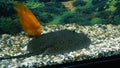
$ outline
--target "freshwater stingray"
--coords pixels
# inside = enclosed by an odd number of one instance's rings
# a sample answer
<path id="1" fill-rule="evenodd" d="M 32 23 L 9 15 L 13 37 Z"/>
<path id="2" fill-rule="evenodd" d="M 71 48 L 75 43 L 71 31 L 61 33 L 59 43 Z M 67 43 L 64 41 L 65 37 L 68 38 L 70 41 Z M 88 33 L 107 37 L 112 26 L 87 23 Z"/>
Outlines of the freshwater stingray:
<path id="1" fill-rule="evenodd" d="M 5 57 L 0 57 L 0 60 L 7 59 L 20 58 L 27 57 L 40 54 L 47 55 L 47 54 L 52 55 L 62 54 L 71 52 L 72 51 L 79 50 L 83 48 L 86 48 L 90 45 L 91 41 L 84 33 L 76 33 L 75 31 L 67 30 L 60 30 L 62 31 L 51 32 L 46 34 L 42 34 L 42 35 L 33 39 L 28 43 L 27 48 L 27 50 L 31 53 L 28 53 L 24 55 L 13 56 Z"/>
<path id="2" fill-rule="evenodd" d="M 28 43 L 28 45 L 27 50 L 31 52 L 31 53 L 40 52 L 38 53 L 51 54 L 61 54 L 66 53 L 72 51 L 78 50 L 83 48 L 87 48 L 91 42 L 91 40 L 83 33 L 76 33 L 75 31 L 67 30 L 61 30 L 61 31 L 46 33 L 48 34 L 44 34 L 39 37 L 35 38 Z"/>

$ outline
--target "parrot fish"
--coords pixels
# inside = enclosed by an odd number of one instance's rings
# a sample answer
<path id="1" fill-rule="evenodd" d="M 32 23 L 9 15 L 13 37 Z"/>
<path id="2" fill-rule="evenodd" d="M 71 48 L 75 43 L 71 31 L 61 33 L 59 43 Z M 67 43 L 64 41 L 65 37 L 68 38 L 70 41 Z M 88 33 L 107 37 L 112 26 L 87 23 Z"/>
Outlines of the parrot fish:
<path id="1" fill-rule="evenodd" d="M 21 2 L 19 2 L 15 4 L 14 3 L 13 8 L 18 12 L 19 16 L 19 19 L 24 31 L 30 35 L 31 36 L 35 36 L 33 37 L 37 36 L 40 36 L 42 32 L 42 28 L 40 23 L 34 15 L 31 10 L 28 10 L 30 9 Z"/>

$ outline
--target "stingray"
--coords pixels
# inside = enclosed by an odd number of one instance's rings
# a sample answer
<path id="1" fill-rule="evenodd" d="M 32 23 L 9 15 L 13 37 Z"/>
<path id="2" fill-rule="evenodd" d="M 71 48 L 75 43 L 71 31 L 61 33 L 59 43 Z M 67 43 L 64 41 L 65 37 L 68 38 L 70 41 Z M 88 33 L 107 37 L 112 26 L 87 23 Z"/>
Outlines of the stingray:
<path id="1" fill-rule="evenodd" d="M 31 52 L 31 53 L 36 52 L 47 54 L 59 54 L 66 53 L 72 51 L 78 50 L 83 48 L 87 48 L 89 45 L 91 41 L 90 40 L 84 33 L 76 33 L 75 31 L 65 30 L 60 30 L 62 31 L 53 32 L 41 35 L 40 37 L 35 38 L 28 43 L 28 45 L 27 50 Z"/>
<path id="2" fill-rule="evenodd" d="M 62 31 L 51 32 L 46 34 L 42 34 L 41 36 L 35 38 L 30 41 L 29 42 L 27 45 L 27 49 L 30 53 L 23 55 L 14 56 L 6 57 L 1 57 L 0 59 L 5 59 L 18 58 L 27 57 L 40 54 L 47 55 L 54 55 L 68 53 L 72 51 L 80 50 L 80 49 L 84 48 L 88 48 L 89 44 L 90 46 L 91 41 L 85 34 L 81 32 L 82 33 L 76 33 L 75 31 L 69 30 L 60 30 Z"/>

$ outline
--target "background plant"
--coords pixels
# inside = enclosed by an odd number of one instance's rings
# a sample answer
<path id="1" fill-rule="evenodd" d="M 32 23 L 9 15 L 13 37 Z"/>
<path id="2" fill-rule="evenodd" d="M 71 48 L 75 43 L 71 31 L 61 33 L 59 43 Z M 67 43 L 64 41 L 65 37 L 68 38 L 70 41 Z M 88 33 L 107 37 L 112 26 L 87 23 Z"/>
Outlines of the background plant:
<path id="1" fill-rule="evenodd" d="M 72 23 L 76 23 L 80 25 L 86 26 L 86 25 L 103 24 L 108 24 L 119 25 L 120 23 L 120 0 L 75 0 L 73 3 L 73 5 L 76 9 L 73 11 L 72 12 L 67 9 L 62 3 L 62 1 L 67 2 L 69 2 L 69 0 L 37 0 L 29 0 L 25 1 L 23 0 L 23 2 L 35 15 L 38 19 L 42 25 L 53 24 L 63 24 Z M 19 18 L 17 13 L 13 8 L 13 4 L 17 1 L 11 0 L 1 0 L 0 3 L 0 32 L 1 30 L 0 34 L 7 33 L 15 34 L 21 32 L 22 30 L 21 26 L 19 22 Z"/>

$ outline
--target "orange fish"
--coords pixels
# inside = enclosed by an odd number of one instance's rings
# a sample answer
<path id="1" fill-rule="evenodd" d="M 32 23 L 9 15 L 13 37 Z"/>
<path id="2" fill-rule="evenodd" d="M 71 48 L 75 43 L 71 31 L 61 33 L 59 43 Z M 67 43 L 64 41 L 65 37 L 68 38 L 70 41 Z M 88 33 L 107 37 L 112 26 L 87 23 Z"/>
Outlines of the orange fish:
<path id="1" fill-rule="evenodd" d="M 29 9 L 30 8 L 26 8 L 28 7 L 23 4 L 24 3 L 19 2 L 15 4 L 14 3 L 14 7 L 13 5 L 14 9 L 18 12 L 20 18 L 20 22 L 25 32 L 26 32 L 31 36 L 40 36 L 42 32 L 42 28 L 41 25 L 37 19 L 34 15 Z"/>

